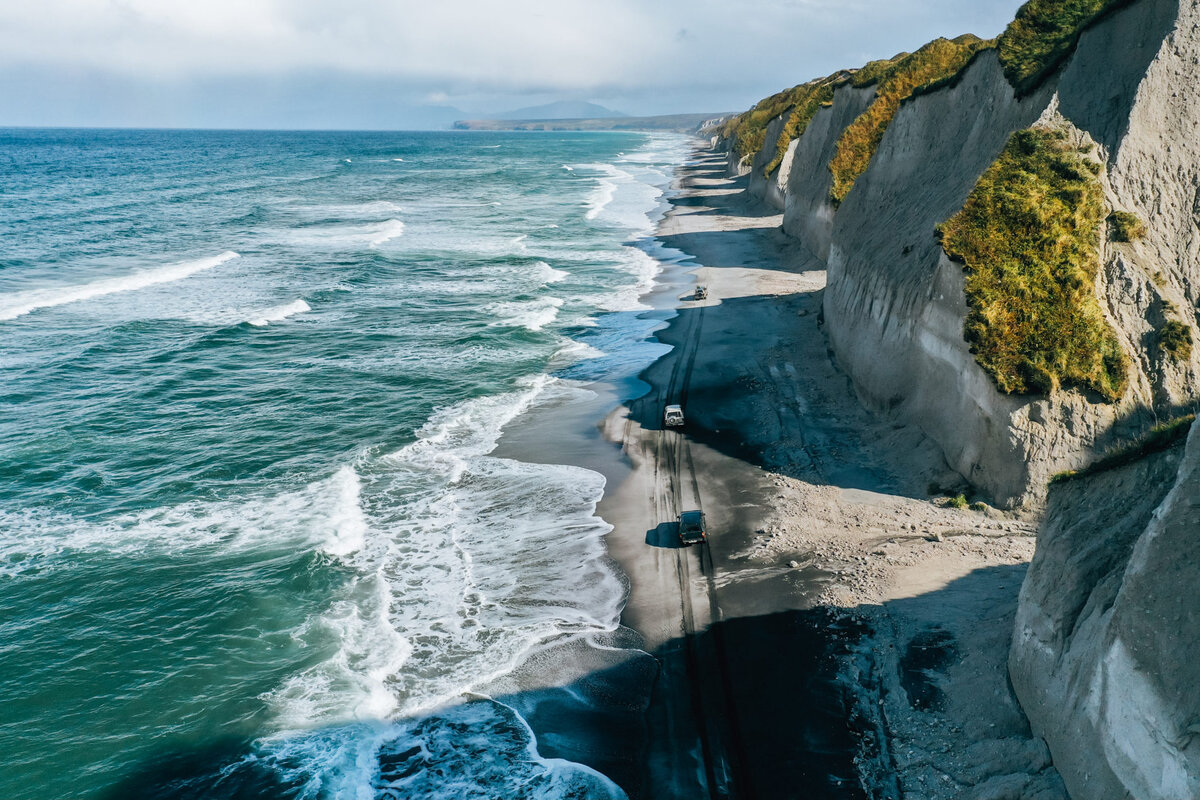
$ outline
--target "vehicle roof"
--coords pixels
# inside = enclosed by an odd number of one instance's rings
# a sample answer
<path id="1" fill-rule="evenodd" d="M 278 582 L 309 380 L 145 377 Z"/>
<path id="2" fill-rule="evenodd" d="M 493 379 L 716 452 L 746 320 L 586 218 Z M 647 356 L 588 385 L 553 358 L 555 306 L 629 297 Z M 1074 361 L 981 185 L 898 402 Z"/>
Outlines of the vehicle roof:
<path id="1" fill-rule="evenodd" d="M 682 411 L 681 405 L 675 404 L 669 404 L 665 406 L 665 411 L 671 411 L 673 410 Z"/>
<path id="2" fill-rule="evenodd" d="M 690 523 L 702 521 L 704 516 L 702 511 L 696 510 L 691 511 L 685 511 L 680 514 L 680 521 Z"/>

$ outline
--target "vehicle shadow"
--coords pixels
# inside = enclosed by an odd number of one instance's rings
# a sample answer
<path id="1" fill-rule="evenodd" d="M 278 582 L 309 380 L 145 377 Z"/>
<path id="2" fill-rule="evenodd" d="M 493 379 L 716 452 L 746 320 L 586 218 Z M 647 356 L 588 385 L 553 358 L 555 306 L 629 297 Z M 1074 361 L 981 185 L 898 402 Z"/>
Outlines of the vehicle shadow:
<path id="1" fill-rule="evenodd" d="M 653 547 L 668 549 L 683 549 L 679 536 L 679 521 L 661 522 L 654 528 L 647 531 L 646 536 L 646 544 Z"/>

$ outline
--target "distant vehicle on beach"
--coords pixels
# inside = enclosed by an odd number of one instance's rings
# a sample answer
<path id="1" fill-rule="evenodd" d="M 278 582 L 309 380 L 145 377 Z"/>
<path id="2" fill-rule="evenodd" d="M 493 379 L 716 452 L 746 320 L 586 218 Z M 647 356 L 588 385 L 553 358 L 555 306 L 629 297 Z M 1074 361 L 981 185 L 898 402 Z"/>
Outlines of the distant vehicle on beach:
<path id="1" fill-rule="evenodd" d="M 679 517 L 679 537 L 682 545 L 687 546 L 706 542 L 706 521 L 704 513 L 698 510 L 682 512 Z"/>
<path id="2" fill-rule="evenodd" d="M 680 427 L 684 426 L 685 422 L 683 411 L 681 406 L 677 404 L 666 405 L 664 412 L 664 427 Z"/>
<path id="3" fill-rule="evenodd" d="M 697 285 L 694 291 L 694 299 L 698 300 L 702 300 L 708 298 L 708 290 L 707 286 L 703 285 Z"/>

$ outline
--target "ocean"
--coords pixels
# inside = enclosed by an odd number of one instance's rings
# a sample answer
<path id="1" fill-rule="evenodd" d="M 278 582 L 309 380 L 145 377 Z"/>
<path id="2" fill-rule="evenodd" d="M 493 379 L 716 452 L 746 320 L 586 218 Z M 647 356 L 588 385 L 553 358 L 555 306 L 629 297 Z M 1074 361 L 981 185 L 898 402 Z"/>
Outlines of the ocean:
<path id="1" fill-rule="evenodd" d="M 615 783 L 584 765 L 544 755 L 515 705 L 462 701 L 499 685 L 549 646 L 578 641 L 611 648 L 625 591 L 623 578 L 604 554 L 608 525 L 594 513 L 606 479 L 589 468 L 491 456 L 504 430 L 538 409 L 571 407 L 634 375 L 662 350 L 644 340 L 659 321 L 641 313 L 640 299 L 671 254 L 652 242 L 674 166 L 687 156 L 690 140 L 670 134 L 211 132 L 0 129 L 0 713 L 0 797 L 57 800 L 112 797 L 509 798 L 622 797 Z"/>

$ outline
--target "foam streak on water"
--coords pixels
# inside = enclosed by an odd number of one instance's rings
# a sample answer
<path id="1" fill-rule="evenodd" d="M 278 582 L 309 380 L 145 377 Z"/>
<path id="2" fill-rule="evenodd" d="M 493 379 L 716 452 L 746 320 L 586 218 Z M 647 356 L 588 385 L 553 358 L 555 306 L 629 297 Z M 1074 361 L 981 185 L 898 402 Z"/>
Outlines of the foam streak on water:
<path id="1" fill-rule="evenodd" d="M 159 284 L 179 281 L 198 273 L 211 269 L 239 256 L 236 252 L 226 251 L 216 256 L 181 262 L 158 268 L 138 271 L 130 274 L 97 280 L 80 285 L 50 287 L 23 291 L 0 299 L 0 321 L 14 319 L 39 309 L 50 308 L 118 293 L 135 291 Z"/>
<path id="2" fill-rule="evenodd" d="M 301 298 L 290 303 L 266 309 L 257 316 L 247 320 L 248 324 L 257 327 L 262 327 L 274 322 L 278 322 L 298 314 L 311 311 L 311 307 Z"/>
<path id="3" fill-rule="evenodd" d="M 0 275 L 0 468 L 8 478 L 0 490 L 0 648 L 4 648 L 1 795 L 92 799 L 122 780 L 126 796 L 166 791 L 158 764 L 164 749 L 186 751 L 184 783 L 208 796 L 233 795 L 247 774 L 279 798 L 618 798 L 622 791 L 588 767 L 543 757 L 516 700 L 478 698 L 560 643 L 583 647 L 617 629 L 625 587 L 605 556 L 606 523 L 595 514 L 605 479 L 593 470 L 493 456 L 502 434 L 536 408 L 552 412 L 593 398 L 588 381 L 626 379 L 658 354 L 641 341 L 659 321 L 641 318 L 639 298 L 671 255 L 647 242 L 683 138 L 640 134 L 530 137 L 496 133 L 466 140 L 451 134 L 236 134 L 197 132 L 0 132 L 21 165 L 0 202 L 0 244 L 9 259 Z M 250 743 L 237 755 L 205 749 L 231 736 Z M 67 188 L 53 178 L 65 161 L 84 178 Z M 137 256 L 220 252 L 205 258 Z"/>

